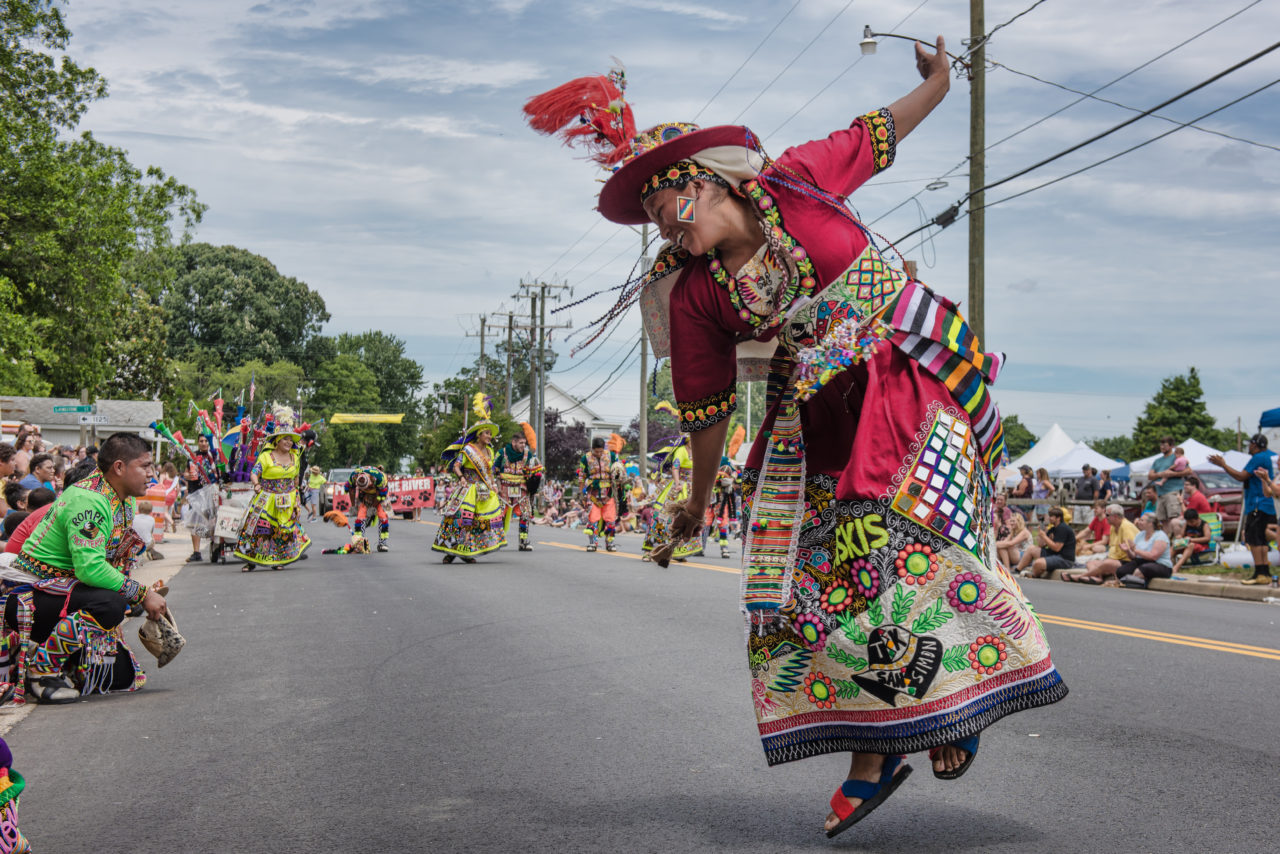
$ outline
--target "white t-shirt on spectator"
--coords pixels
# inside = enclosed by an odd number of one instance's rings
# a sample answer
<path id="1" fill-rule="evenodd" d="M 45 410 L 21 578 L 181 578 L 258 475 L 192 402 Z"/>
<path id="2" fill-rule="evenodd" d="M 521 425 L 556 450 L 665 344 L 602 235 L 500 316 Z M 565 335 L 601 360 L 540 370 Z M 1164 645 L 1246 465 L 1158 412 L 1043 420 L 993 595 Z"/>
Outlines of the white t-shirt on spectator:
<path id="1" fill-rule="evenodd" d="M 155 520 L 150 514 L 135 514 L 133 521 L 133 528 L 137 534 L 141 537 L 149 549 L 153 545 L 154 539 Z"/>

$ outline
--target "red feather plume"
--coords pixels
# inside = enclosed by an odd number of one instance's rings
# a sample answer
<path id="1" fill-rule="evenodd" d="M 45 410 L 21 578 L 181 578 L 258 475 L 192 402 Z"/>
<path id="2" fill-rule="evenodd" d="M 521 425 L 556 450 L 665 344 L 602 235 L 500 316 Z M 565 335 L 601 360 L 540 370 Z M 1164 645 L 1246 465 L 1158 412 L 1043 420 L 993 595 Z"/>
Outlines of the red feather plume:
<path id="1" fill-rule="evenodd" d="M 607 75 L 595 75 L 576 79 L 529 99 L 523 109 L 531 129 L 547 135 L 559 135 L 567 146 L 578 142 L 590 152 L 593 159 L 604 167 L 619 162 L 627 153 L 636 130 L 631 108 L 624 98 L 625 76 L 621 70 L 616 70 Z"/>

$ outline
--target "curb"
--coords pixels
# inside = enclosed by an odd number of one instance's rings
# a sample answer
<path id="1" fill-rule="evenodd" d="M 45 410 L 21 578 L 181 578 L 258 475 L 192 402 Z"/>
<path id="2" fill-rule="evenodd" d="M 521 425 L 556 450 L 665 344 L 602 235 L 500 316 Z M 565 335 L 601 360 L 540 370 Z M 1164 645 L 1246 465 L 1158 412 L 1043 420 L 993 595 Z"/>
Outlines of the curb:
<path id="1" fill-rule="evenodd" d="M 1155 591 L 1246 601 L 1260 602 L 1269 597 L 1280 597 L 1280 591 L 1273 587 L 1260 585 L 1243 585 L 1238 582 L 1202 582 L 1178 579 L 1153 579 L 1148 584 L 1148 589 Z M 1046 579 L 1037 579 L 1061 581 L 1061 570 L 1053 570 Z"/>

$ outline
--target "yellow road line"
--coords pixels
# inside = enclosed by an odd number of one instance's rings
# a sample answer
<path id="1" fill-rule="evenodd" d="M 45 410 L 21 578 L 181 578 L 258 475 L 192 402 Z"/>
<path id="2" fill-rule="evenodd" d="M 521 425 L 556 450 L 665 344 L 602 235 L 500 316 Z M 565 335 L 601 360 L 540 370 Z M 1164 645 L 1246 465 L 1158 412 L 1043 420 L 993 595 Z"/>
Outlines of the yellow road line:
<path id="1" fill-rule="evenodd" d="M 1254 646 L 1210 639 L 1089 621 L 1074 618 L 1040 614 L 1040 618 L 1044 623 L 1172 644 L 1212 650 L 1280 661 L 1280 649 Z M 686 561 L 685 566 L 739 575 L 740 569 Z M 585 546 L 539 541 L 541 545 L 585 552 Z M 641 556 L 621 552 L 603 553 L 609 556 L 641 560 Z"/>
<path id="2" fill-rule="evenodd" d="M 1040 618 L 1045 623 L 1173 644 L 1214 650 L 1280 661 L 1280 649 L 1258 647 L 1211 639 L 1180 635 L 1068 618 L 1041 614 Z"/>

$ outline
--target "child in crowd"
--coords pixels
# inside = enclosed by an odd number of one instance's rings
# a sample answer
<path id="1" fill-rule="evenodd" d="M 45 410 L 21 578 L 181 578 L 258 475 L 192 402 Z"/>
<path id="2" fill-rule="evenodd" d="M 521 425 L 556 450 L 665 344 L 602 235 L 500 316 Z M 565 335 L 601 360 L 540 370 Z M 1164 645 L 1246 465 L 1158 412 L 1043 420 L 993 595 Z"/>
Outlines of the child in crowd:
<path id="1" fill-rule="evenodd" d="M 143 500 L 137 502 L 137 508 L 133 521 L 133 528 L 146 545 L 148 559 L 159 560 L 163 556 L 154 549 L 155 520 L 152 514 L 152 504 L 148 501 Z"/>
<path id="2" fill-rule="evenodd" d="M 1093 502 L 1093 517 L 1083 535 L 1086 544 L 1077 550 L 1084 554 L 1105 553 L 1108 549 L 1108 542 L 1111 526 L 1107 519 L 1105 510 L 1106 502 L 1102 500 Z"/>
<path id="3" fill-rule="evenodd" d="M 1190 464 L 1185 454 L 1185 450 L 1181 447 L 1175 447 L 1174 451 L 1175 455 L 1175 462 L 1170 466 L 1170 471 L 1182 473 L 1188 472 L 1190 468 Z"/>

